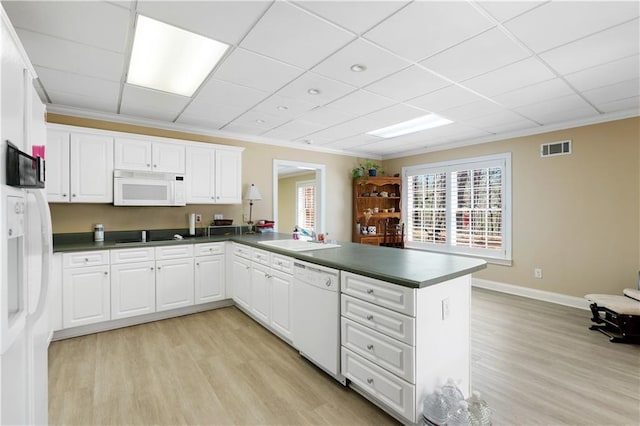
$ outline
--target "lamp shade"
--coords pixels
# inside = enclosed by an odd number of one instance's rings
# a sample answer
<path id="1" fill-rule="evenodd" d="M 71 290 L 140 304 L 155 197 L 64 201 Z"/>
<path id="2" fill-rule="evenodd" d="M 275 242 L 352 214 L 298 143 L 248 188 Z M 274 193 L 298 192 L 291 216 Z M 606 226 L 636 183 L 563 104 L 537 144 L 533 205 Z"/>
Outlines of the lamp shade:
<path id="1" fill-rule="evenodd" d="M 245 195 L 244 199 L 251 200 L 260 200 L 263 198 L 262 197 L 258 189 L 255 185 L 256 184 L 251 184 L 248 189 Z"/>

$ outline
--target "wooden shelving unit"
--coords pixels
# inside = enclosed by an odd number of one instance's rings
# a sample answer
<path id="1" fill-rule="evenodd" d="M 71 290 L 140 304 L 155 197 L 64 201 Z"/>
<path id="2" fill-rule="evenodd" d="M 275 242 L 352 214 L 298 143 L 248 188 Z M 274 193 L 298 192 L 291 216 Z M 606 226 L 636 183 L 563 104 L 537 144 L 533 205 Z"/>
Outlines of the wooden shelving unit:
<path id="1" fill-rule="evenodd" d="M 389 219 L 396 223 L 400 221 L 401 215 L 401 198 L 402 190 L 400 177 L 391 177 L 383 176 L 370 177 L 366 176 L 353 179 L 353 208 L 352 241 L 364 244 L 379 245 L 383 239 L 384 222 Z M 357 223 L 360 223 L 362 230 L 366 226 L 376 226 L 376 234 L 365 234 L 357 232 Z M 366 222 L 365 212 L 369 209 L 373 209 L 378 208 L 378 213 L 372 213 Z M 385 197 L 378 195 L 384 191 L 389 195 Z M 389 211 L 384 211 L 393 209 L 393 212 Z M 374 196 L 371 194 L 378 194 Z"/>

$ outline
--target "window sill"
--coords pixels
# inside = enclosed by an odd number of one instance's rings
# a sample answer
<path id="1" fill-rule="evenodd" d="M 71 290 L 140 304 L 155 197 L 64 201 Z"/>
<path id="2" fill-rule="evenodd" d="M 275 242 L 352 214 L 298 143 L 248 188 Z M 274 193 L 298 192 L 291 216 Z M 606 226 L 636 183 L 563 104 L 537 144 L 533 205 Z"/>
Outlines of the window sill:
<path id="1" fill-rule="evenodd" d="M 489 264 L 499 265 L 504 266 L 513 266 L 513 259 L 501 259 L 497 258 L 478 255 L 474 255 L 467 253 L 458 252 L 441 250 L 436 250 L 428 249 L 423 247 L 411 245 L 410 243 L 406 243 L 404 248 L 410 249 L 429 252 L 457 256 L 466 257 L 485 260 Z"/>

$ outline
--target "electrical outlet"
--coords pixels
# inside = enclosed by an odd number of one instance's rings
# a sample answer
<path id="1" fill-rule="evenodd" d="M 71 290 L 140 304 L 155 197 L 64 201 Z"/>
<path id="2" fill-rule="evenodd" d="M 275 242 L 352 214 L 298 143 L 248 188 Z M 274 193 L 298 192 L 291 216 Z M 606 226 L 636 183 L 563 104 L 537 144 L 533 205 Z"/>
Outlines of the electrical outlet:
<path id="1" fill-rule="evenodd" d="M 195 219 L 196 223 L 201 223 L 202 221 L 202 215 L 200 214 L 196 214 Z"/>
<path id="2" fill-rule="evenodd" d="M 450 313 L 450 300 L 447 296 L 447 298 L 441 300 L 442 306 L 442 319 L 443 321 L 447 319 L 449 317 Z"/>
<path id="3" fill-rule="evenodd" d="M 248 222 L 249 220 L 249 215 L 247 213 L 243 213 L 243 222 Z"/>
<path id="4" fill-rule="evenodd" d="M 214 214 L 214 220 L 222 220 L 224 218 L 223 215 L 224 214 Z"/>
<path id="5" fill-rule="evenodd" d="M 543 273 L 542 268 L 534 268 L 534 278 L 537 279 L 542 279 L 543 275 Z"/>

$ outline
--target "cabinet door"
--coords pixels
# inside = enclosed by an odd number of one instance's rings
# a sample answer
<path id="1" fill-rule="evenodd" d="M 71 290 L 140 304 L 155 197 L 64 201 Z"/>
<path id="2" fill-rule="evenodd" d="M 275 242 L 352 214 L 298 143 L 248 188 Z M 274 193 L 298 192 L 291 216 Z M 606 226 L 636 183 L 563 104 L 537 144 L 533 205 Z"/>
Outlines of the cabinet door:
<path id="1" fill-rule="evenodd" d="M 215 149 L 205 148 L 192 146 L 188 148 L 186 177 L 188 193 L 187 194 L 187 204 L 212 204 L 216 202 L 214 185 L 215 179 Z"/>
<path id="2" fill-rule="evenodd" d="M 251 281 L 251 272 L 250 261 L 237 255 L 233 255 L 232 271 L 232 275 L 231 279 L 233 291 L 233 298 L 236 303 L 246 309 L 250 309 L 251 293 L 250 283 Z"/>
<path id="3" fill-rule="evenodd" d="M 219 255 L 217 256 L 204 256 L 195 258 L 195 303 L 206 303 L 221 300 L 225 298 L 224 283 L 224 256 Z"/>
<path id="4" fill-rule="evenodd" d="M 116 138 L 114 144 L 115 152 L 114 159 L 115 169 L 135 170 L 150 171 L 152 168 L 152 150 L 150 141 L 136 139 Z"/>
<path id="5" fill-rule="evenodd" d="M 47 130 L 47 142 L 45 154 L 45 184 L 48 202 L 70 202 L 69 185 L 70 158 L 69 155 L 69 140 L 70 136 L 69 132 L 57 130 Z"/>
<path id="6" fill-rule="evenodd" d="M 187 259 L 177 259 L 158 261 L 156 263 L 156 311 L 162 311 L 192 305 L 194 304 L 194 263 L 192 257 Z"/>
<path id="7" fill-rule="evenodd" d="M 151 261 L 146 262 L 117 264 L 111 266 L 111 318 L 116 319 L 123 318 L 155 312 L 155 262 Z"/>
<path id="8" fill-rule="evenodd" d="M 70 145 L 70 178 L 71 202 L 102 203 L 113 203 L 113 138 L 107 136 L 87 134 L 72 134 Z"/>
<path id="9" fill-rule="evenodd" d="M 49 299 L 48 303 L 49 317 L 49 325 L 52 331 L 56 331 L 63 328 L 63 313 L 62 308 L 63 304 L 62 287 L 63 278 L 62 257 L 63 259 L 62 253 L 54 253 L 53 255 L 52 274 L 49 281 Z"/>
<path id="10" fill-rule="evenodd" d="M 272 270 L 271 271 L 271 293 L 270 297 L 271 307 L 271 319 L 270 323 L 271 327 L 288 340 L 292 341 L 291 320 L 291 299 L 293 276 Z"/>
<path id="11" fill-rule="evenodd" d="M 64 270 L 63 275 L 63 327 L 67 328 L 110 320 L 110 288 L 109 265 L 100 266 L 81 268 L 69 268 Z"/>
<path id="12" fill-rule="evenodd" d="M 269 268 L 255 263 L 253 261 L 251 269 L 251 313 L 259 320 L 268 325 L 270 318 L 270 279 Z"/>
<path id="13" fill-rule="evenodd" d="M 159 142 L 154 142 L 152 145 L 152 170 L 160 172 L 185 174 L 185 146 L 180 144 L 165 143 Z"/>
<path id="14" fill-rule="evenodd" d="M 26 108 L 25 104 L 27 87 L 26 82 L 27 68 L 7 24 L 6 26 L 3 20 L 0 39 L 2 56 L 2 71 L 0 75 L 1 98 L 0 115 L 1 124 L 0 126 L 2 149 L 6 150 L 5 141 L 9 140 L 21 150 L 31 152 L 25 137 L 25 116 Z M 1 165 L 4 174 L 5 164 Z"/>
<path id="15" fill-rule="evenodd" d="M 215 163 L 215 185 L 216 203 L 227 204 L 237 204 L 242 202 L 241 185 L 242 187 L 241 176 L 241 169 L 242 165 L 241 158 L 241 152 L 236 151 L 216 150 Z"/>

